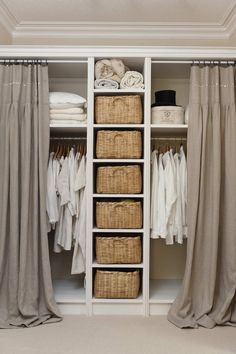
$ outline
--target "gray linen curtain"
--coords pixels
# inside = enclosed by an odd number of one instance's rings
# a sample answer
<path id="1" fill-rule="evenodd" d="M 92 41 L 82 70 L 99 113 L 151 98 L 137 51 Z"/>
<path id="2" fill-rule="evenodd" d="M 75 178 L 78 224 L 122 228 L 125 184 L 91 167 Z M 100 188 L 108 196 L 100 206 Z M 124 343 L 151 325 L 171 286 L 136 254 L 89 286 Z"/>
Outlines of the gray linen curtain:
<path id="1" fill-rule="evenodd" d="M 2 65 L 0 67 L 0 328 L 28 327 L 60 320 L 60 315 L 53 296 L 49 259 L 46 220 L 46 172 L 49 146 L 48 81 L 48 67 L 37 64 L 23 65 L 18 64 Z"/>
<path id="2" fill-rule="evenodd" d="M 182 288 L 168 314 L 168 319 L 177 326 L 181 328 L 203 326 L 211 329 L 216 325 L 236 325 L 236 124 L 234 74 L 234 67 L 229 65 L 225 66 L 217 65 L 193 65 L 191 69 L 190 90 L 190 107 L 188 141 L 188 241 L 186 267 Z"/>

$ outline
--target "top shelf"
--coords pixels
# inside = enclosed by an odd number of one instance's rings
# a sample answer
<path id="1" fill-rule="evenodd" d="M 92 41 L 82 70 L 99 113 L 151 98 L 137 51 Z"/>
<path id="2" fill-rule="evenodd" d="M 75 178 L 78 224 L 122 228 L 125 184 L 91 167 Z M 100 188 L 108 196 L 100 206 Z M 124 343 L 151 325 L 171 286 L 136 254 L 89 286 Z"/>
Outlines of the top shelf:
<path id="1" fill-rule="evenodd" d="M 135 94 L 135 93 L 139 94 L 143 94 L 145 93 L 145 89 L 141 89 L 135 88 L 131 89 L 95 89 L 94 87 L 94 94 L 98 95 L 101 94 L 107 94 L 111 95 L 116 94 Z"/>

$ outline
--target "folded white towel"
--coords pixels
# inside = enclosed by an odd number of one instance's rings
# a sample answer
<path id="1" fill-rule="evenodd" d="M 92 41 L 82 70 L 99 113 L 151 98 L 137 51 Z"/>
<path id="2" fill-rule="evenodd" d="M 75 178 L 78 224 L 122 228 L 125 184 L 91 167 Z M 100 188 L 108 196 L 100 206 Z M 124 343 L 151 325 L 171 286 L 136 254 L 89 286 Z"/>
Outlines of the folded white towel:
<path id="1" fill-rule="evenodd" d="M 56 104 L 52 104 L 48 105 L 50 106 L 50 109 L 61 109 L 76 108 L 82 108 L 86 105 L 85 104 L 81 105 L 81 104 L 63 103 L 54 103 Z"/>
<path id="2" fill-rule="evenodd" d="M 52 104 L 62 103 L 63 104 L 67 103 L 78 104 L 83 106 L 86 101 L 86 99 L 74 93 L 62 92 L 50 92 L 49 95 L 49 103 Z"/>
<path id="3" fill-rule="evenodd" d="M 144 85 L 143 80 L 144 82 L 143 76 L 142 74 L 136 71 L 127 71 L 122 79 L 120 84 L 120 88 L 124 89 L 129 88 L 144 88 Z"/>
<path id="4" fill-rule="evenodd" d="M 51 119 L 50 122 L 51 125 L 65 124 L 66 125 L 76 125 L 74 124 L 81 125 L 79 124 L 83 125 L 87 123 L 87 119 L 83 121 L 74 120 L 70 119 L 72 120 L 55 120 Z"/>
<path id="5" fill-rule="evenodd" d="M 82 114 L 84 113 L 84 109 L 81 107 L 77 107 L 75 108 L 56 109 L 50 109 L 50 114 L 72 114 L 70 115 L 78 114 Z"/>
<path id="6" fill-rule="evenodd" d="M 105 88 L 110 89 L 117 89 L 119 88 L 119 84 L 115 81 L 110 79 L 99 79 L 95 80 L 95 88 L 97 89 L 101 89 Z"/>
<path id="7" fill-rule="evenodd" d="M 125 66 L 122 60 L 121 59 L 117 59 L 113 58 L 115 59 L 103 59 L 96 62 L 95 67 L 95 78 L 98 79 L 110 79 L 120 83 L 121 79 L 129 68 Z"/>
<path id="8" fill-rule="evenodd" d="M 87 118 L 87 114 L 83 113 L 84 114 L 72 114 L 74 115 L 70 114 L 50 114 L 50 119 L 61 121 L 59 120 L 73 120 L 82 121 L 86 119 Z"/>

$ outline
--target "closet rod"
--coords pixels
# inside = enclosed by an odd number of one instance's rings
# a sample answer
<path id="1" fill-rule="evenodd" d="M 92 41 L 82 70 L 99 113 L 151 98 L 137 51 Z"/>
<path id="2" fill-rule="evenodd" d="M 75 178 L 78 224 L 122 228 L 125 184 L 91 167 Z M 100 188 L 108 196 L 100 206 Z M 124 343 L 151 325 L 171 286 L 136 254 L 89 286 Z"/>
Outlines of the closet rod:
<path id="1" fill-rule="evenodd" d="M 180 60 L 154 60 L 153 59 L 152 64 L 220 64 L 224 65 L 225 64 L 230 64 L 234 65 L 235 63 L 235 61 L 229 60 L 231 61 L 223 60 L 225 61 L 217 60 Z"/>
<path id="2" fill-rule="evenodd" d="M 170 137 L 164 137 L 162 138 L 151 138 L 152 141 L 160 141 L 160 140 L 164 141 L 168 140 L 177 141 L 175 140 L 183 141 L 187 141 L 187 138 L 185 137 L 180 138 L 182 137 L 172 137 L 174 138 Z"/>
<path id="3" fill-rule="evenodd" d="M 87 138 L 85 137 L 50 137 L 50 140 L 87 140 Z"/>

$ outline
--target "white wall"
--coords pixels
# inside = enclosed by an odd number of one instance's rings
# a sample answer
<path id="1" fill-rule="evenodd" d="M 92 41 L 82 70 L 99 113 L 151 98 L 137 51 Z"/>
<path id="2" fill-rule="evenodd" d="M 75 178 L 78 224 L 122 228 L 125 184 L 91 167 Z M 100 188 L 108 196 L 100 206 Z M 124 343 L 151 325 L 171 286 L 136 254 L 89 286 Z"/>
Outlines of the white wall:
<path id="1" fill-rule="evenodd" d="M 1 24 L 0 25 L 0 45 L 7 45 L 12 44 L 12 38 L 11 36 Z"/>

